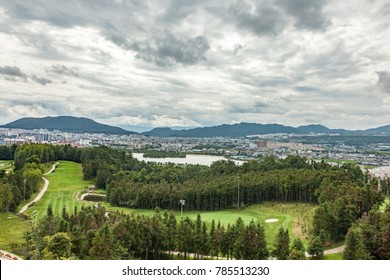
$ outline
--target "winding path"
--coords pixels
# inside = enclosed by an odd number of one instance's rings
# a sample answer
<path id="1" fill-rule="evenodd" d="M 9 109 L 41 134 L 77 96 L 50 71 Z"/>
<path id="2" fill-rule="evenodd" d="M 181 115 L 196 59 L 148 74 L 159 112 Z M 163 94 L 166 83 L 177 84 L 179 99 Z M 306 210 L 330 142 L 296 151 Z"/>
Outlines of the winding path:
<path id="1" fill-rule="evenodd" d="M 29 207 L 33 204 L 40 200 L 48 188 L 49 182 L 46 178 L 42 177 L 42 178 L 44 181 L 44 185 L 42 189 L 35 199 L 29 203 L 24 206 L 19 212 L 21 214 L 25 212 L 28 208 Z M 47 173 L 43 174 L 44 176 L 49 174 L 53 172 L 58 164 L 60 163 L 58 162 L 57 161 Z"/>
<path id="2" fill-rule="evenodd" d="M 338 253 L 342 253 L 344 251 L 345 247 L 345 245 L 343 245 L 332 249 L 326 250 L 324 251 L 324 255 L 334 254 Z"/>

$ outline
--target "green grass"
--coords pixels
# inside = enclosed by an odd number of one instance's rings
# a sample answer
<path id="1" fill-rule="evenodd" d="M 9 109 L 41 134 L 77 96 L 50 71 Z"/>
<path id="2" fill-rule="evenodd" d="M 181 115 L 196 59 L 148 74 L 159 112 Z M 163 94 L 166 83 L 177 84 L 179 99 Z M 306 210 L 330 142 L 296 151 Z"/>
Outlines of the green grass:
<path id="1" fill-rule="evenodd" d="M 281 203 L 263 202 L 265 203 L 250 206 L 244 209 L 230 209 L 221 211 L 207 212 L 200 212 L 203 221 L 210 225 L 213 219 L 217 222 L 219 221 L 226 227 L 229 223 L 233 225 L 240 216 L 245 224 L 249 224 L 251 220 L 260 221 L 265 227 L 267 240 L 269 244 L 273 244 L 275 238 L 280 227 L 288 228 L 293 237 L 298 237 L 307 245 L 307 237 L 309 225 L 310 225 L 315 206 L 311 204 L 291 203 Z M 133 213 L 148 216 L 154 215 L 154 210 L 148 210 L 132 209 L 124 207 L 111 207 L 108 203 L 104 203 L 104 206 L 112 211 L 119 211 L 128 214 L 132 214 Z M 185 212 L 184 210 L 183 217 L 188 217 L 195 221 L 198 212 L 194 211 Z M 181 215 L 180 211 L 173 211 L 179 221 Z M 264 222 L 269 219 L 278 219 L 278 222 L 268 223 Z"/>
<path id="2" fill-rule="evenodd" d="M 4 170 L 11 171 L 13 168 L 13 161 L 9 160 L 0 160 L 0 170 Z"/>
<path id="3" fill-rule="evenodd" d="M 31 228 L 30 222 L 22 219 L 11 213 L 7 214 L 8 213 L 0 213 L 0 249 L 8 251 L 13 251 L 13 244 L 21 243 L 24 241 L 23 237 L 23 233 Z"/>
<path id="4" fill-rule="evenodd" d="M 83 181 L 82 168 L 81 164 L 65 161 L 61 161 L 54 172 L 46 176 L 45 176 L 49 181 L 49 185 L 48 189 L 42 198 L 34 206 L 30 207 L 26 212 L 27 215 L 31 215 L 32 211 L 37 211 L 37 219 L 42 218 L 46 213 L 49 203 L 52 206 L 54 214 L 61 214 L 63 207 L 71 214 L 76 206 L 79 210 L 84 205 L 92 204 L 92 203 L 80 201 L 75 198 L 75 194 L 79 191 L 86 189 L 88 185 L 92 185 L 90 181 Z"/>
<path id="5" fill-rule="evenodd" d="M 380 207 L 379 209 L 380 211 L 384 211 L 387 205 L 390 205 L 390 197 L 386 197 L 384 202 L 383 203 Z"/>
<path id="6" fill-rule="evenodd" d="M 324 255 L 322 259 L 323 260 L 343 260 L 343 253 L 334 253 L 336 254 L 332 254 Z"/>

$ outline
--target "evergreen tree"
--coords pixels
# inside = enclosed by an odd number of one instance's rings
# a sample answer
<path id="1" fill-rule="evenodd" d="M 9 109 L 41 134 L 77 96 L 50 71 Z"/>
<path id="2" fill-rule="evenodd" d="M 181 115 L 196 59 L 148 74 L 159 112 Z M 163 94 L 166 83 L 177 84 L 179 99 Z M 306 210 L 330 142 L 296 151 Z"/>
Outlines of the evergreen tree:
<path id="1" fill-rule="evenodd" d="M 363 260 L 368 258 L 368 256 L 367 252 L 364 247 L 363 238 L 360 230 L 356 228 L 352 228 L 348 231 L 345 242 L 345 247 L 344 251 L 343 258 L 347 260 Z"/>
<path id="2" fill-rule="evenodd" d="M 305 260 L 306 258 L 305 254 L 305 250 L 304 246 L 302 242 L 299 238 L 295 238 L 291 247 L 290 253 L 288 257 L 289 260 Z"/>
<path id="3" fill-rule="evenodd" d="M 267 247 L 267 243 L 265 235 L 265 231 L 264 226 L 263 226 L 258 222 L 256 227 L 257 235 L 257 239 L 256 243 L 257 247 L 257 259 L 264 260 L 268 258 L 269 256 L 269 252 Z"/>
<path id="4" fill-rule="evenodd" d="M 281 227 L 278 232 L 278 234 L 275 241 L 275 248 L 273 252 L 273 256 L 280 260 L 286 260 L 288 257 L 290 252 L 289 245 L 290 240 L 289 235 L 288 229 L 285 230 Z"/>
<path id="5" fill-rule="evenodd" d="M 71 257 L 71 238 L 68 234 L 63 232 L 58 232 L 60 233 L 57 233 L 52 236 L 46 236 L 44 239 L 45 247 L 43 253 L 43 258 L 53 260 L 51 259 L 59 260 L 63 259 L 67 259 Z"/>
<path id="6" fill-rule="evenodd" d="M 320 236 L 317 236 L 313 237 L 309 244 L 308 249 L 308 254 L 314 259 L 320 259 L 323 257 L 324 253 L 324 243 L 321 237 Z"/>

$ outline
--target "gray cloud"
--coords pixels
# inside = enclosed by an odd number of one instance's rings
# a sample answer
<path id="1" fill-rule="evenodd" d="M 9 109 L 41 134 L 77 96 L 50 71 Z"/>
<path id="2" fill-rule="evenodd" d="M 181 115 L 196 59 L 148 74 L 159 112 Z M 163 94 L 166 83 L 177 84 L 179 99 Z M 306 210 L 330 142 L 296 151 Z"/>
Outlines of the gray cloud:
<path id="1" fill-rule="evenodd" d="M 48 71 L 51 72 L 61 75 L 70 76 L 78 77 L 79 75 L 77 72 L 72 69 L 65 66 L 66 65 L 58 64 L 54 64 L 56 65 L 52 65 Z"/>
<path id="2" fill-rule="evenodd" d="M 390 93 L 390 72 L 386 71 L 377 71 L 376 73 L 378 77 L 377 86 L 382 90 L 387 93 Z"/>
<path id="3" fill-rule="evenodd" d="M 236 54 L 242 49 L 245 48 L 240 44 L 235 44 L 234 48 L 233 53 Z"/>
<path id="4" fill-rule="evenodd" d="M 255 2 L 234 0 L 227 2 L 226 9 L 229 20 L 235 23 L 238 27 L 242 29 L 247 30 L 257 35 L 276 35 L 282 31 L 287 24 L 286 20 L 283 16 L 280 9 L 271 2 L 269 1 L 257 1 Z"/>
<path id="5" fill-rule="evenodd" d="M 0 74 L 12 76 L 23 78 L 25 78 L 27 77 L 25 73 L 23 73 L 19 67 L 15 66 L 2 66 L 4 67 L 0 67 Z"/>
<path id="6" fill-rule="evenodd" d="M 299 28 L 309 29 L 314 30 L 322 29 L 326 27 L 329 23 L 328 19 L 324 16 L 323 11 L 323 7 L 327 4 L 327 0 L 314 1 L 312 0 L 277 0 L 277 4 L 288 14 L 294 17 L 295 21 L 295 26 Z"/>
<path id="7" fill-rule="evenodd" d="M 153 63 L 161 67 L 171 67 L 177 64 L 186 65 L 193 65 L 205 60 L 206 60 L 206 53 L 210 48 L 208 40 L 205 36 L 199 36 L 187 39 L 181 39 L 167 31 L 163 38 L 152 39 L 149 41 L 140 41 L 130 42 L 124 38 L 115 34 L 111 34 L 105 37 L 122 48 L 137 52 L 136 57 L 150 63 Z"/>
<path id="8" fill-rule="evenodd" d="M 46 86 L 44 85 L 49 84 L 53 82 L 49 79 L 43 77 L 39 77 L 35 75 L 33 75 L 32 74 L 31 79 L 34 81 L 40 84 Z"/>

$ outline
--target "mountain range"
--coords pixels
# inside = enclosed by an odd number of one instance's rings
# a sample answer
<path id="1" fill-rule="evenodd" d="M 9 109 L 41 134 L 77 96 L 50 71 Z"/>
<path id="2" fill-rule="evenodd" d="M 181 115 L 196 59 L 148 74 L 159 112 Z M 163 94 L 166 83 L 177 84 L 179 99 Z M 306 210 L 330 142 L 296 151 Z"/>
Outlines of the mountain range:
<path id="1" fill-rule="evenodd" d="M 385 134 L 390 134 L 390 125 L 364 130 L 360 130 L 330 129 L 322 125 L 314 124 L 295 127 L 278 124 L 236 123 L 238 124 L 224 124 L 216 126 L 206 127 L 202 127 L 187 129 L 172 129 L 168 127 L 163 127 L 155 128 L 142 134 L 146 136 L 165 137 L 242 137 L 250 135 L 256 135 L 280 133 L 295 134 L 323 133 L 356 134 L 362 135 Z M 67 116 L 61 116 L 59 117 L 31 118 L 23 118 L 4 125 L 0 127 L 5 128 L 36 129 L 58 130 L 67 132 L 80 133 L 98 133 L 122 135 L 139 134 L 137 132 L 125 130 L 119 127 L 111 126 L 99 123 L 87 118 L 82 118 Z"/>
<path id="2" fill-rule="evenodd" d="M 130 131 L 125 130 L 121 128 L 98 123 L 93 120 L 87 118 L 83 118 L 67 116 L 61 116 L 57 117 L 31 118 L 22 118 L 7 124 L 0 127 L 5 128 L 33 129 L 38 129 L 57 130 L 66 132 L 79 133 L 93 133 L 114 134 L 119 135 L 138 134 L 138 133 Z"/>

